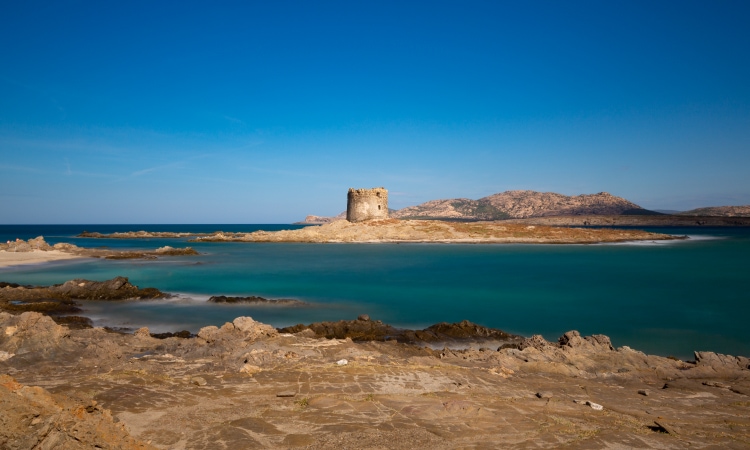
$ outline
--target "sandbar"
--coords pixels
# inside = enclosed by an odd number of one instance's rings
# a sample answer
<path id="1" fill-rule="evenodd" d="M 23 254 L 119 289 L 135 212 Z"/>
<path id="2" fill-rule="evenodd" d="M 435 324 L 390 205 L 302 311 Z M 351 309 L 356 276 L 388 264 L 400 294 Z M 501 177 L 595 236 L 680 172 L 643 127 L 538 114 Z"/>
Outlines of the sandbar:
<path id="1" fill-rule="evenodd" d="M 64 260 L 81 258 L 85 256 L 72 254 L 57 250 L 51 250 L 47 251 L 14 252 L 0 251 L 0 267 L 4 267 L 21 265 L 36 264 L 60 260 Z"/>

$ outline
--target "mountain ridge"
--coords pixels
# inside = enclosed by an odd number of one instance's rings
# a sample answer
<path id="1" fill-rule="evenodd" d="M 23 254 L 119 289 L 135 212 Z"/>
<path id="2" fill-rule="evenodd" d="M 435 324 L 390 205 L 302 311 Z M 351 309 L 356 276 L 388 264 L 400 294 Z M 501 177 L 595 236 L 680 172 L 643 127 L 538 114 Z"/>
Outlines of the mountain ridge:
<path id="1" fill-rule="evenodd" d="M 750 205 L 745 205 L 741 206 L 726 206 L 704 207 L 678 213 L 675 215 L 686 216 L 695 216 L 718 217 L 750 217 Z"/>
<path id="2" fill-rule="evenodd" d="M 565 215 L 599 214 L 604 215 L 656 213 L 647 210 L 632 202 L 605 192 L 572 196 L 550 192 L 542 192 L 527 190 L 511 190 L 494 194 L 475 200 L 463 198 L 428 201 L 419 205 L 404 208 L 395 212 L 391 217 L 398 218 L 442 218 L 466 220 L 496 220 Z"/>
<path id="3" fill-rule="evenodd" d="M 452 220 L 496 220 L 567 215 L 657 215 L 661 213 L 647 210 L 632 202 L 605 192 L 572 196 L 550 192 L 541 192 L 529 190 L 511 190 L 490 195 L 476 200 L 465 198 L 459 198 L 431 200 L 418 205 L 408 207 L 398 210 L 391 210 L 390 217 L 401 219 L 429 219 Z M 322 224 L 345 218 L 347 213 L 343 212 L 336 217 L 308 216 L 301 224 Z"/>

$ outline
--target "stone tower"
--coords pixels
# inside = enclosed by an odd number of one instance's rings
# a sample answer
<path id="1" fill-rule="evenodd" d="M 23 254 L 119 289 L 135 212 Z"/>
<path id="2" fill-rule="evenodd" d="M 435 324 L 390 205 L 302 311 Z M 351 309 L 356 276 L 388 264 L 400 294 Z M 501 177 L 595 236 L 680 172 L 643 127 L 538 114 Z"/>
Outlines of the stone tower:
<path id="1" fill-rule="evenodd" d="M 350 188 L 348 192 L 347 207 L 347 220 L 351 222 L 358 222 L 373 219 L 383 219 L 388 218 L 388 191 L 382 187 L 370 189 L 358 189 Z"/>

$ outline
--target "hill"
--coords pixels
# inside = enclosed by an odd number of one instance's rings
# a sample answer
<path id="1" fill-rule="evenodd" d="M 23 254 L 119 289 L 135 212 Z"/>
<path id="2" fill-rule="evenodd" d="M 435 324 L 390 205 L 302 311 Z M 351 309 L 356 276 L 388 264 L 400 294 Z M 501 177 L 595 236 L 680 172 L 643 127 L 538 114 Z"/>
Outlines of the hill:
<path id="1" fill-rule="evenodd" d="M 729 206 L 705 207 L 679 213 L 677 215 L 692 216 L 717 217 L 750 217 L 750 205 L 745 205 L 743 206 Z"/>
<path id="2" fill-rule="evenodd" d="M 393 213 L 390 217 L 405 219 L 417 219 L 421 218 L 465 220 L 492 220 L 569 215 L 655 215 L 659 213 L 647 210 L 625 199 L 603 192 L 596 194 L 586 194 L 575 196 L 568 196 L 555 193 L 524 190 L 516 190 L 495 194 L 476 200 L 463 198 L 431 201 L 415 206 L 404 208 Z"/>

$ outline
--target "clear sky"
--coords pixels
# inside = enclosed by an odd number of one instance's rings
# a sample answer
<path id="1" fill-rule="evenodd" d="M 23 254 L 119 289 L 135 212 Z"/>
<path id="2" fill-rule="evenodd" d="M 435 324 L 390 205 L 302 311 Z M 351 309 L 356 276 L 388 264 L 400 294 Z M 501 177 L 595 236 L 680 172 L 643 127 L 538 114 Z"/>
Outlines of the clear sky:
<path id="1" fill-rule="evenodd" d="M 310 214 L 333 215 L 345 210 L 347 188 L 384 186 L 390 190 L 390 207 L 399 208 L 438 198 L 477 198 L 514 188 L 574 194 L 606 191 L 653 209 L 687 209 L 704 206 L 750 204 L 750 1 L 364 1 L 161 2 L 153 1 L 3 1 L 0 7 L 0 223 L 289 223 Z"/>

